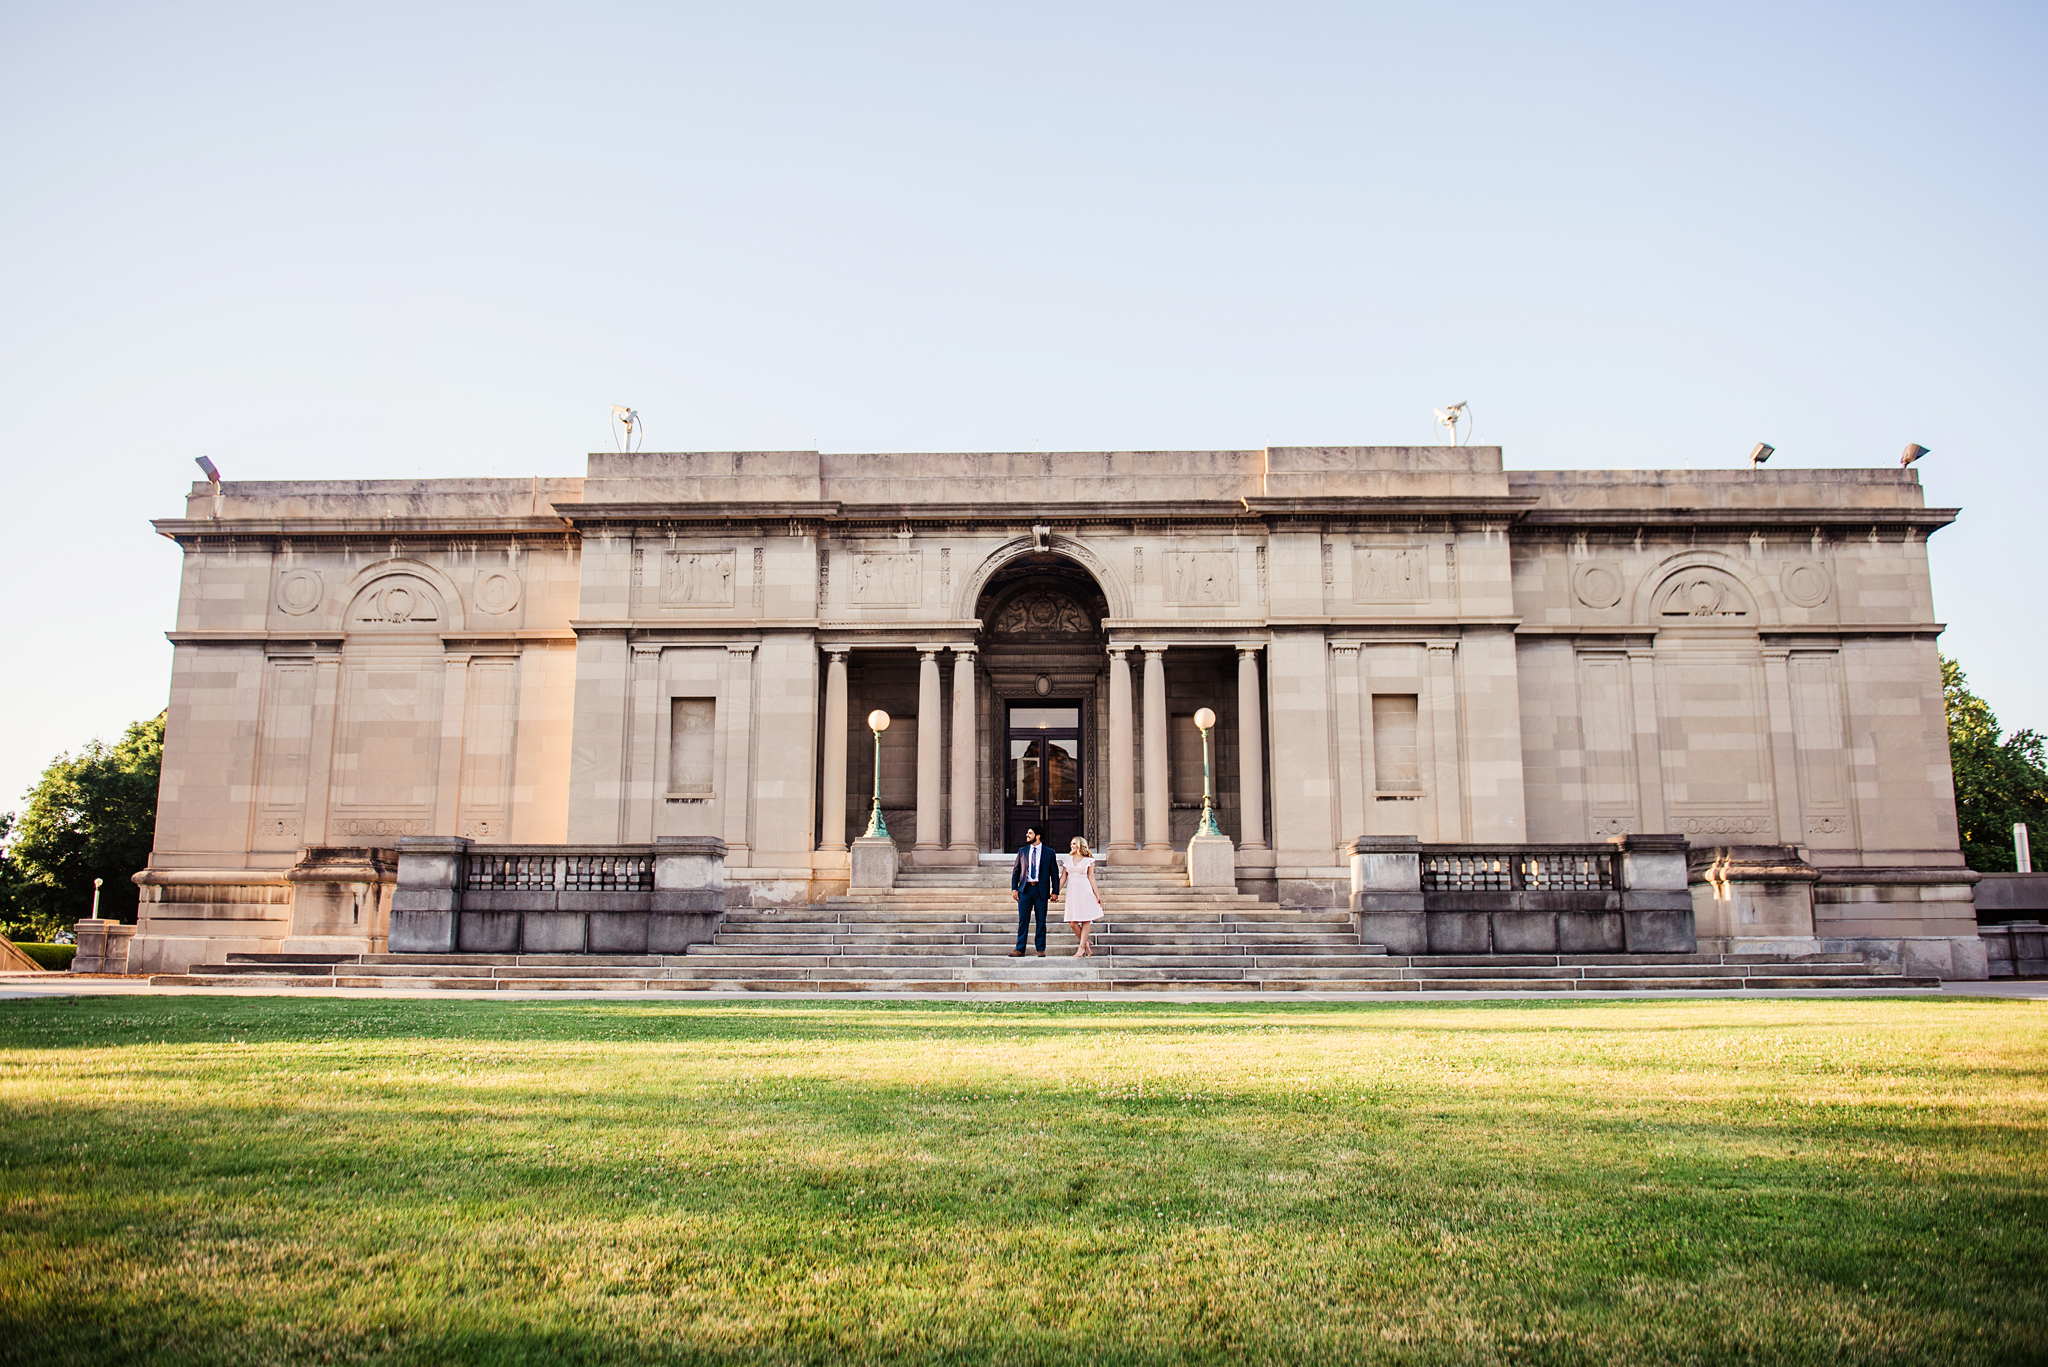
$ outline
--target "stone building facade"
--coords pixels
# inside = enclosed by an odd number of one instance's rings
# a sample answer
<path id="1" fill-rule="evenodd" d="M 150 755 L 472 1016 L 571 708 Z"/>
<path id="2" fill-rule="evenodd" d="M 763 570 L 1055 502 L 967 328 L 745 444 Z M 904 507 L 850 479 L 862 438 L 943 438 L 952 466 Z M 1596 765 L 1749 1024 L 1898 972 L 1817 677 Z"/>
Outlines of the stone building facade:
<path id="1" fill-rule="evenodd" d="M 1039 454 L 640 453 L 591 455 L 583 478 L 257 483 L 195 484 L 184 516 L 155 524 L 185 549 L 159 824 L 133 962 L 155 971 L 293 943 L 383 947 L 395 844 L 404 835 L 597 848 L 697 835 L 724 840 L 729 897 L 738 904 L 803 903 L 842 889 L 875 792 L 905 868 L 957 865 L 1015 846 L 1025 824 L 1085 837 L 1115 864 L 1180 862 L 1204 799 L 1199 709 L 1217 713 L 1207 768 L 1239 887 L 1291 907 L 1345 905 L 1360 837 L 1514 846 L 1681 832 L 1691 844 L 1701 945 L 1772 952 L 1851 948 L 1950 977 L 1983 974 L 1952 801 L 1926 542 L 1956 511 L 1926 508 L 1912 470 L 1508 472 L 1496 447 L 1338 447 Z"/>

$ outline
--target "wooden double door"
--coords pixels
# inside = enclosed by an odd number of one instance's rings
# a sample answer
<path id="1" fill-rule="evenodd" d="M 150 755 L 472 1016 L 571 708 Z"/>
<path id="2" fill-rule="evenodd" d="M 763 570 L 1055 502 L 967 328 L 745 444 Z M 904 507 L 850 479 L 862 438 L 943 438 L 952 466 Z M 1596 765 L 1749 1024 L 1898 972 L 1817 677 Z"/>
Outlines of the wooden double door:
<path id="1" fill-rule="evenodd" d="M 1026 827 L 1036 828 L 1048 849 L 1061 854 L 1084 829 L 1082 712 L 1079 703 L 1040 700 L 1008 705 L 1004 790 L 1006 849 L 1014 851 L 1023 846 Z"/>

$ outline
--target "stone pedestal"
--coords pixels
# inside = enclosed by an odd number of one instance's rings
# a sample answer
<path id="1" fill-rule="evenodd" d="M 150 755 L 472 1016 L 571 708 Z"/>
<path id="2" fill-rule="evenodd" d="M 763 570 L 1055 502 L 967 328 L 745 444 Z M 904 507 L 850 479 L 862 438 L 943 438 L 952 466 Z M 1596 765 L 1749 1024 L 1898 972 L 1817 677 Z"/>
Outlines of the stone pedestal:
<path id="1" fill-rule="evenodd" d="M 890 838 L 862 836 L 854 840 L 851 846 L 849 891 L 873 890 L 893 888 L 899 864 L 898 848 Z"/>
<path id="2" fill-rule="evenodd" d="M 1619 848 L 1625 949 L 1629 953 L 1694 953 L 1698 948 L 1694 902 L 1687 885 L 1689 880 L 1687 842 L 1682 834 L 1623 835 L 1609 842 Z"/>
<path id="3" fill-rule="evenodd" d="M 1427 953 L 1427 925 L 1421 888 L 1419 840 L 1406 837 L 1362 837 L 1344 846 L 1351 864 L 1351 916 L 1363 943 L 1382 944 L 1390 954 L 1407 955 Z"/>
<path id="4" fill-rule="evenodd" d="M 684 953 L 688 945 L 712 941 L 726 910 L 725 841 L 709 837 L 662 837 L 655 841 L 654 880 L 655 890 L 647 920 L 645 953 Z M 593 946 L 600 940 L 598 920 L 605 913 L 592 912 L 591 935 Z"/>
<path id="5" fill-rule="evenodd" d="M 128 972 L 129 948 L 137 927 L 114 920 L 99 918 L 86 918 L 75 922 L 74 929 L 77 943 L 75 955 L 69 971 L 80 974 L 124 974 Z"/>
<path id="6" fill-rule="evenodd" d="M 1235 890 L 1235 846 L 1226 835 L 1195 835 L 1189 841 L 1186 852 L 1186 867 L 1189 887 Z"/>
<path id="7" fill-rule="evenodd" d="M 1711 952 L 1797 957 L 1823 952 L 1814 924 L 1814 888 L 1822 872 L 1801 858 L 1795 848 L 1779 845 L 1699 847 L 1689 852 L 1690 898 L 1701 947 Z"/>
<path id="8" fill-rule="evenodd" d="M 458 837 L 408 837 L 400 839 L 397 877 L 389 923 L 389 950 L 394 953 L 457 953 L 457 926 L 462 904 L 462 889 L 470 840 Z"/>
<path id="9" fill-rule="evenodd" d="M 286 877 L 292 888 L 292 932 L 280 944 L 280 952 L 310 954 L 363 954 L 384 951 L 389 931 L 387 897 L 397 876 L 396 852 L 381 847 L 323 847 L 306 847 Z"/>

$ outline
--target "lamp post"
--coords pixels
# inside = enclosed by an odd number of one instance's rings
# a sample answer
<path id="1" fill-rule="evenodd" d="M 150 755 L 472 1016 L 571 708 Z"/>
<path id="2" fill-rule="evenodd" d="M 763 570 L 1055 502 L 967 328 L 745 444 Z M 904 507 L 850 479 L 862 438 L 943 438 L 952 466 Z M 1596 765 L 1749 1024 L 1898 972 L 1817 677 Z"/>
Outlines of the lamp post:
<path id="1" fill-rule="evenodd" d="M 93 881 L 94 890 L 92 903 L 91 918 L 97 920 L 99 916 L 99 910 L 100 892 L 103 881 L 100 877 L 96 877 Z"/>
<path id="2" fill-rule="evenodd" d="M 867 721 L 874 736 L 874 773 L 873 796 L 870 821 L 863 838 L 889 838 L 880 800 L 880 763 L 881 759 L 880 734 L 890 726 L 891 718 L 885 710 L 877 709 L 868 714 Z"/>
<path id="3" fill-rule="evenodd" d="M 1219 836 L 1223 834 L 1215 821 L 1210 750 L 1210 736 L 1217 719 L 1213 709 L 1203 707 L 1195 714 L 1193 719 L 1200 732 L 1203 745 L 1204 779 L 1203 808 L 1196 834 L 1200 836 Z"/>

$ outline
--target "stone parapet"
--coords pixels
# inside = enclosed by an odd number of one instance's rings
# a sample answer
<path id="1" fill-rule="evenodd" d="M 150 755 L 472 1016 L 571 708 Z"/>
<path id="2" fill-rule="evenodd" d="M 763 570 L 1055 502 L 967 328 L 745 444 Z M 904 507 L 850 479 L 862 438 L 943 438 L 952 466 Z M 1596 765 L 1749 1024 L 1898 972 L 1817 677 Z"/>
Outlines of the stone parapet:
<path id="1" fill-rule="evenodd" d="M 1352 864 L 1352 911 L 1362 940 L 1400 954 L 1689 953 L 1696 948 L 1690 899 L 1684 885 L 1683 836 L 1646 835 L 1587 845 L 1520 845 L 1426 844 L 1407 838 L 1362 837 L 1344 846 Z"/>
<path id="2" fill-rule="evenodd" d="M 588 846 L 480 846 L 458 837 L 418 837 L 400 841 L 398 885 L 391 918 L 392 953 L 581 953 L 604 954 L 678 953 L 715 935 L 726 905 L 725 841 L 709 837 L 667 837 L 648 845 Z"/>

